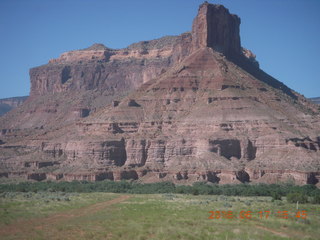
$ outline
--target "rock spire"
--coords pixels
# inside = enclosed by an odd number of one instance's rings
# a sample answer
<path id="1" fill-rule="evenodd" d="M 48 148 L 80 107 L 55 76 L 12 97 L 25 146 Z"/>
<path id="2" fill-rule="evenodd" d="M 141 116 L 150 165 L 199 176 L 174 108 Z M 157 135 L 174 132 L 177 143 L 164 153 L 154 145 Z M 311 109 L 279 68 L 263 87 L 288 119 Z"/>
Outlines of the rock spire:
<path id="1" fill-rule="evenodd" d="M 224 54 L 225 55 L 230 57 L 235 56 L 241 54 L 241 47 L 239 31 L 240 22 L 240 18 L 236 15 L 230 14 L 228 10 L 224 6 L 220 5 L 212 4 L 205 2 L 199 8 L 197 17 L 194 19 L 192 29 L 192 35 L 193 49 L 195 50 L 202 47 L 209 47 Z"/>

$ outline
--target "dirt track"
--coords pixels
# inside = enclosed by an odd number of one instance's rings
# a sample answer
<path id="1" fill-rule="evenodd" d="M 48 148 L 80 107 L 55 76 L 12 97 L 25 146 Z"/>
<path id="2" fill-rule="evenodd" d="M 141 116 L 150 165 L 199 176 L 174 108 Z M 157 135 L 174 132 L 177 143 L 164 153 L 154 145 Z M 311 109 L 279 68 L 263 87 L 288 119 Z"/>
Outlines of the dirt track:
<path id="1" fill-rule="evenodd" d="M 60 222 L 64 222 L 74 218 L 90 214 L 95 213 L 109 206 L 126 200 L 131 197 L 127 195 L 124 195 L 117 198 L 104 202 L 102 202 L 76 209 L 73 209 L 65 212 L 51 215 L 47 217 L 28 220 L 22 220 L 14 222 L 6 226 L 0 228 L 0 236 L 4 236 L 13 235 L 20 233 L 25 233 L 27 234 L 35 230 L 42 230 L 55 224 Z"/>

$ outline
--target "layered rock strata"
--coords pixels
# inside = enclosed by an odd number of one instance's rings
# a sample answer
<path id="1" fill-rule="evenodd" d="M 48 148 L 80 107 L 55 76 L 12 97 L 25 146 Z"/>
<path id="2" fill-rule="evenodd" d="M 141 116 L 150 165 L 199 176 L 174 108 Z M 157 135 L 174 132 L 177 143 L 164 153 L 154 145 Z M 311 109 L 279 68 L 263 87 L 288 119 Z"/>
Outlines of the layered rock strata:
<path id="1" fill-rule="evenodd" d="M 28 117 L 22 118 L 24 109 L 20 110 L 20 120 L 12 124 L 36 126 L 33 122 L 36 115 L 42 126 L 36 131 L 7 129 L 2 135 L 0 166 L 2 177 L 20 177 L 37 180 L 51 179 L 56 180 L 87 180 L 91 181 L 132 179 L 144 182 L 167 181 L 182 183 L 205 181 L 216 183 L 230 183 L 261 182 L 272 183 L 289 181 L 298 184 L 319 184 L 320 174 L 320 121 L 318 107 L 277 80 L 260 70 L 253 53 L 241 47 L 239 33 L 240 19 L 222 6 L 205 3 L 200 6 L 192 27 L 192 32 L 173 37 L 135 44 L 123 50 L 112 50 L 98 44 L 87 49 L 66 53 L 48 65 L 30 70 L 32 82 L 30 103 L 35 104 L 36 110 Z M 73 93 L 83 92 L 76 117 L 70 118 L 70 106 L 56 101 L 56 108 L 41 110 L 40 99 L 44 100 L 51 96 L 63 96 L 63 100 L 73 100 Z M 104 93 L 108 93 L 108 100 L 93 111 L 94 102 Z M 60 118 L 42 117 L 45 111 L 48 117 L 60 111 L 69 113 Z M 69 125 L 56 123 L 60 121 L 69 119 Z"/>
<path id="2" fill-rule="evenodd" d="M 14 97 L 10 98 L 0 99 L 0 117 L 4 115 L 4 114 L 21 105 L 27 98 L 27 96 L 22 96 L 24 97 Z"/>
<path id="3" fill-rule="evenodd" d="M 133 44 L 126 48 L 117 50 L 107 48 L 101 44 L 95 44 L 89 48 L 80 50 L 63 53 L 59 58 L 50 60 L 48 64 L 30 69 L 30 75 L 31 85 L 30 96 L 23 106 L 11 112 L 8 116 L 0 119 L 0 128 L 7 130 L 12 129 L 19 130 L 33 128 L 53 128 L 74 122 L 76 120 L 86 117 L 112 102 L 113 100 L 120 99 L 131 91 L 136 89 L 142 84 L 158 76 L 189 53 L 191 35 L 187 33 L 179 36 L 169 36 L 154 40 Z"/>

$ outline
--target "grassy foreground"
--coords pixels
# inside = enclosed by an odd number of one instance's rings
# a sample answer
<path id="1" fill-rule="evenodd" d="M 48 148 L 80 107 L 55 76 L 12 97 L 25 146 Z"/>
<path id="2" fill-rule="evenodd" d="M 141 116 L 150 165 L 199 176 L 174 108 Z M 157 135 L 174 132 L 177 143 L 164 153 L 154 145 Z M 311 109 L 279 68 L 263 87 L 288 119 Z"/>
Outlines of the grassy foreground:
<path id="1" fill-rule="evenodd" d="M 15 193 L 11 192 L 0 194 L 0 239 L 114 239 L 230 239 L 317 239 L 320 235 L 320 206 L 311 204 L 299 204 L 298 211 L 296 204 L 287 203 L 285 199 L 271 202 L 271 197 L 255 197 L 209 196 L 173 194 L 150 194 L 146 195 L 105 193 L 67 193 L 59 192 Z M 297 212 L 303 210 L 307 212 L 300 212 L 300 218 L 296 216 Z M 268 212 L 263 211 L 271 211 L 267 218 Z"/>

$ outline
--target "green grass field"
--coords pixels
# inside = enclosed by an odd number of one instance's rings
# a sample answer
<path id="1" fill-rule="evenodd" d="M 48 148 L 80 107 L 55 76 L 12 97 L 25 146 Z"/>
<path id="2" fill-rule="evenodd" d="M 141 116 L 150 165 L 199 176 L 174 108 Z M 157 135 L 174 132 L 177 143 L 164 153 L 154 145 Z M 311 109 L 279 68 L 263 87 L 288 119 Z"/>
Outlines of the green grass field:
<path id="1" fill-rule="evenodd" d="M 59 192 L 17 193 L 0 193 L 0 239 L 83 239 L 161 239 L 165 240 L 170 239 L 260 239 L 319 239 L 320 233 L 320 205 L 300 204 L 298 211 L 296 204 L 288 204 L 284 198 L 280 201 L 271 202 L 271 197 L 200 196 L 173 194 L 150 194 L 146 195 L 134 194 L 96 193 L 63 193 Z M 220 219 L 216 211 L 232 213 L 233 218 L 229 219 L 230 215 L 222 215 Z M 303 220 L 304 215 L 296 218 L 296 212 L 305 210 L 307 215 Z M 245 215 L 246 211 L 251 211 L 251 215 Z M 215 213 L 210 220 L 212 214 L 208 211 L 212 211 Z M 270 211 L 268 218 L 265 211 Z M 287 217 L 284 211 L 288 211 Z M 259 214 L 261 210 L 263 214 Z"/>

